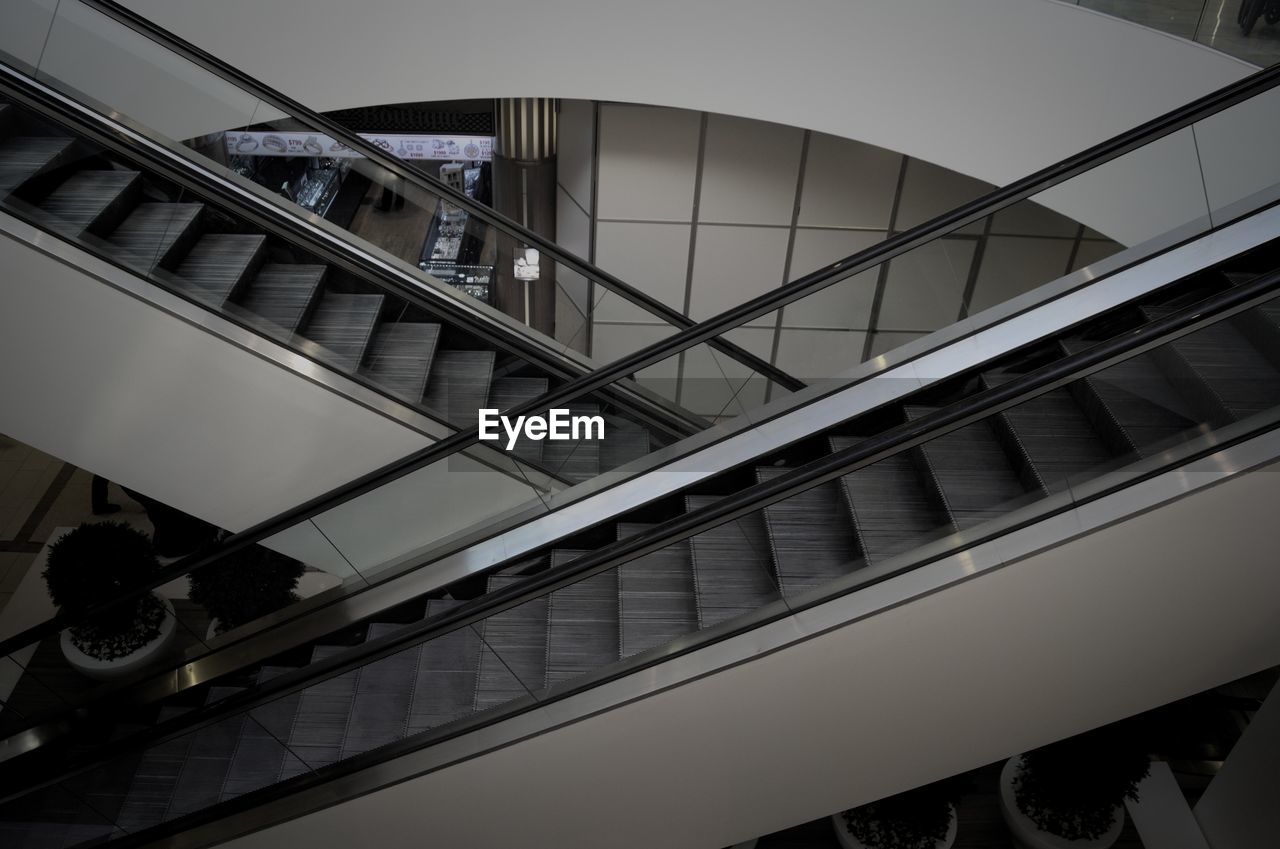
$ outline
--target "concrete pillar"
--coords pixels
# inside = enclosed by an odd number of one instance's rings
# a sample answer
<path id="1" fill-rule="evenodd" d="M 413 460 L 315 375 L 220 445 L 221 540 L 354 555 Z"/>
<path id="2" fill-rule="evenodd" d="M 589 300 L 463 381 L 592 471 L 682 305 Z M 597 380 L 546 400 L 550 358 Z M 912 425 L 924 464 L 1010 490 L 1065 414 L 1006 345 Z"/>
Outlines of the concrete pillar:
<path id="1" fill-rule="evenodd" d="M 494 204 L 496 210 L 551 241 L 556 238 L 556 162 L 558 101 L 546 98 L 499 99 L 495 105 L 497 120 L 493 160 Z M 555 326 L 555 270 L 548 257 L 541 257 L 539 279 L 531 284 L 515 278 L 513 267 L 517 251 L 527 246 L 503 237 L 498 245 L 495 294 L 498 308 L 523 321 L 526 315 L 526 298 L 532 293 L 527 313 L 530 326 L 554 338 Z"/>

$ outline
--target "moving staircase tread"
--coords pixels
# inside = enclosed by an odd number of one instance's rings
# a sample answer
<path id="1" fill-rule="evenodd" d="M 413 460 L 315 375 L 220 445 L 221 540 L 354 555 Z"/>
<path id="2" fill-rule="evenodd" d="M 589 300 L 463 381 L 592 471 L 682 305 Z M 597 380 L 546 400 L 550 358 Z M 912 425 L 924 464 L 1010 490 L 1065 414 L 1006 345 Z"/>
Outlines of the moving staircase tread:
<path id="1" fill-rule="evenodd" d="M 440 325 L 422 322 L 394 322 L 381 325 L 375 334 L 364 371 L 380 385 L 397 393 L 414 404 L 419 403 L 424 393 L 428 374 L 440 335 Z"/>
<path id="2" fill-rule="evenodd" d="M 909 452 L 900 452 L 874 464 L 842 477 L 841 483 L 860 552 L 868 565 L 874 564 L 915 548 L 931 540 L 954 533 L 954 525 L 920 476 Z M 860 442 L 861 438 L 836 436 L 830 439 L 832 452 L 842 451 Z"/>
<path id="3" fill-rule="evenodd" d="M 501 377 L 493 381 L 488 400 L 488 406 L 504 412 L 518 405 L 532 400 L 546 394 L 550 384 L 546 378 L 530 377 Z M 512 453 L 526 461 L 537 462 L 541 459 L 545 440 L 532 440 L 521 437 L 517 442 Z"/>
<path id="4" fill-rule="evenodd" d="M 475 350 L 444 350 L 437 352 L 432 364 L 423 401 L 426 407 L 444 416 L 447 422 L 459 426 L 474 424 L 478 418 L 478 410 L 486 405 L 491 382 L 495 355 L 493 351 Z"/>
<path id="5" fill-rule="evenodd" d="M 282 779 L 304 771 L 309 767 L 313 769 L 335 762 L 340 759 L 347 722 L 354 701 L 358 670 L 353 670 L 319 682 L 300 691 L 298 708 L 288 738 L 288 748 L 306 764 L 286 764 L 281 773 Z M 314 648 L 312 656 L 313 663 L 325 659 L 344 650 L 342 646 L 319 645 Z"/>
<path id="6" fill-rule="evenodd" d="M 544 440 L 543 455 L 543 466 L 554 475 L 575 483 L 588 480 L 598 475 L 601 469 L 601 441 L 594 439 L 574 439 L 557 441 Z M 594 416 L 599 414 L 599 405 L 571 403 L 565 406 L 571 416 Z"/>
<path id="7" fill-rule="evenodd" d="M 29 180 L 56 165 L 72 148 L 73 140 L 65 137 L 22 136 L 0 140 L 0 200 Z"/>
<path id="8" fill-rule="evenodd" d="M 611 569 L 552 592 L 548 598 L 548 620 L 546 685 L 554 686 L 609 665 L 619 660 L 618 579 Z M 555 549 L 552 553 L 551 565 L 553 569 L 587 552 L 577 550 Z"/>
<path id="9" fill-rule="evenodd" d="M 145 274 L 166 260 L 193 227 L 203 208 L 200 203 L 180 203 L 146 202 L 137 206 L 106 239 L 120 260 L 129 266 Z"/>
<path id="10" fill-rule="evenodd" d="M 1105 442 L 1094 429 L 1084 411 L 1064 386 L 999 413 L 1000 419 L 1014 440 L 1023 460 L 1045 492 L 1056 492 L 1066 488 L 1068 479 L 1105 465 L 1112 459 Z M 985 386 L 994 387 L 1015 379 L 1018 374 L 990 373 L 982 377 Z"/>
<path id="11" fill-rule="evenodd" d="M 1069 388 L 1099 432 L 1117 437 L 1125 451 L 1137 451 L 1140 456 L 1149 456 L 1162 450 L 1166 443 L 1179 437 L 1198 423 L 1199 418 L 1158 367 L 1148 354 L 1140 354 L 1071 384 Z M 1091 347 L 1089 342 L 1067 338 L 1060 343 L 1066 354 L 1073 354 Z"/>
<path id="12" fill-rule="evenodd" d="M 824 584 L 851 571 L 859 557 L 852 524 L 846 512 L 840 489 L 834 481 L 820 485 L 764 508 L 764 520 L 773 554 L 779 586 L 784 596 L 793 596 Z M 758 467 L 756 471 L 757 481 L 765 482 L 788 473 L 790 469 L 775 467 Z"/>
<path id="13" fill-rule="evenodd" d="M 778 588 L 773 579 L 769 543 L 763 519 L 758 512 L 694 535 L 689 541 L 700 628 L 707 628 L 758 608 L 779 598 Z M 701 509 L 719 500 L 721 496 L 707 495 L 690 495 L 685 498 L 686 511 Z"/>
<path id="14" fill-rule="evenodd" d="M 127 831 L 134 831 L 153 826 L 164 821 L 182 770 L 191 750 L 195 735 L 185 735 L 150 747 L 142 754 L 116 821 L 119 826 Z M 157 721 L 163 722 L 181 715 L 185 711 L 166 705 L 158 712 Z"/>
<path id="15" fill-rule="evenodd" d="M 87 231 L 102 232 L 114 226 L 125 213 L 123 205 L 128 203 L 130 195 L 141 186 L 140 172 L 116 170 L 86 170 L 77 172 L 64 181 L 39 203 L 39 208 L 49 216 L 48 226 L 55 231 L 70 236 L 78 236 Z"/>
<path id="16" fill-rule="evenodd" d="M 275 327 L 291 333 L 297 331 L 327 272 L 327 266 L 314 264 L 302 264 L 266 263 L 257 273 L 240 302 L 243 311 Z"/>
<path id="17" fill-rule="evenodd" d="M 1188 379 L 1198 378 L 1212 396 L 1210 403 L 1231 420 L 1239 420 L 1261 411 L 1274 408 L 1280 401 L 1280 377 L 1270 362 L 1231 322 L 1218 322 L 1179 338 L 1154 352 L 1167 367 Z M 1174 312 L 1170 307 L 1143 307 L 1142 311 L 1147 320 L 1156 320 Z M 1200 388 L 1193 384 L 1188 389 L 1194 393 Z M 1183 364 L 1193 374 L 1187 375 L 1182 369 Z M 1181 362 L 1173 363 L 1175 357 Z"/>
<path id="18" fill-rule="evenodd" d="M 407 725 L 407 734 L 415 734 L 441 725 L 472 712 L 477 686 L 477 671 L 480 663 L 481 643 L 476 628 L 468 625 L 421 644 L 413 686 Z M 443 614 L 462 602 L 447 600 L 430 600 L 427 606 L 427 617 Z"/>
<path id="19" fill-rule="evenodd" d="M 412 692 L 409 685 L 418 669 L 420 646 L 413 646 L 359 668 L 354 698 L 342 746 L 341 757 L 345 758 L 402 739 L 406 734 Z M 404 626 L 394 623 L 372 623 L 368 630 L 368 641 L 399 631 Z"/>
<path id="20" fill-rule="evenodd" d="M 512 701 L 544 687 L 547 667 L 548 597 L 544 595 L 487 618 L 480 625 L 483 642 L 476 685 L 475 708 L 477 712 Z M 489 592 L 495 591 L 523 579 L 519 576 L 492 576 L 489 582 Z"/>
<path id="21" fill-rule="evenodd" d="M 982 420 L 928 441 L 916 449 L 937 486 L 953 523 L 961 531 L 1008 513 L 1016 502 L 1026 500 L 1026 491 L 988 421 Z M 934 412 L 936 408 L 907 404 L 903 409 L 909 422 Z"/>
<path id="22" fill-rule="evenodd" d="M 193 733 L 165 818 L 169 819 L 206 808 L 218 802 L 242 734 L 245 717 L 236 714 Z"/>
<path id="23" fill-rule="evenodd" d="M 301 773 L 305 768 L 285 746 L 300 703 L 300 693 L 293 693 L 251 710 L 244 722 L 221 789 L 220 801 L 224 801 L 277 782 L 286 766 L 290 775 Z M 295 671 L 288 667 L 264 666 L 257 673 L 257 683 L 262 684 L 280 675 Z"/>
<path id="24" fill-rule="evenodd" d="M 262 235 L 211 233 L 200 238 L 179 264 L 174 282 L 185 291 L 220 310 L 237 289 L 256 268 L 261 261 L 265 250 L 266 238 Z"/>
<path id="25" fill-rule="evenodd" d="M 617 569 L 617 588 L 619 600 L 620 657 L 626 658 L 698 630 L 698 614 L 690 549 L 687 541 L 681 541 L 621 565 Z M 652 524 L 623 522 L 617 526 L 618 538 L 623 539 L 651 528 Z"/>
<path id="26" fill-rule="evenodd" d="M 650 435 L 648 431 L 638 424 L 627 419 L 605 414 L 604 419 L 604 439 L 600 445 L 600 471 L 611 470 L 648 455 L 651 450 Z"/>
<path id="27" fill-rule="evenodd" d="M 345 294 L 325 292 L 304 330 L 305 337 L 327 351 L 325 358 L 337 367 L 349 373 L 356 370 L 364 356 L 378 321 L 385 296 L 377 294 Z"/>
<path id="28" fill-rule="evenodd" d="M 1268 361 L 1274 369 L 1280 370 L 1280 297 L 1264 303 L 1233 318 L 1233 322 L 1240 331 Z"/>

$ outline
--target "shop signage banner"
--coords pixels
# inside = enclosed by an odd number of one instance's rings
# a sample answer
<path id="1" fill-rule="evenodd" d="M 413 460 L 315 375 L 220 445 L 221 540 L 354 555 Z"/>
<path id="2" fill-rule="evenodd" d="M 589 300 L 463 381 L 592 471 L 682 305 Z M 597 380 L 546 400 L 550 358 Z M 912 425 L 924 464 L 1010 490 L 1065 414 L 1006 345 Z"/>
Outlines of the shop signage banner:
<path id="1" fill-rule="evenodd" d="M 359 154 L 344 144 L 323 134 L 299 132 L 238 132 L 230 131 L 225 134 L 227 149 L 231 155 L 306 157 L 360 158 Z M 417 136 L 394 134 L 370 134 L 360 133 L 361 137 L 403 159 L 450 161 L 489 161 L 492 157 L 492 138 L 485 136 Z"/>

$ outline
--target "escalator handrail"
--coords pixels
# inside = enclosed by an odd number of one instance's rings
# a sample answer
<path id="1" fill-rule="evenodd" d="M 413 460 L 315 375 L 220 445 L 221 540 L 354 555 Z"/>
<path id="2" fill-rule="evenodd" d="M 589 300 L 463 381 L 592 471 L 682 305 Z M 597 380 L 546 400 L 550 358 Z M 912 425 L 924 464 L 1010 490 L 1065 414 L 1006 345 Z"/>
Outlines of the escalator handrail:
<path id="1" fill-rule="evenodd" d="M 823 457 L 579 557 L 562 566 L 537 574 L 381 637 L 341 651 L 206 706 L 193 709 L 132 736 L 111 742 L 76 760 L 59 762 L 50 774 L 39 775 L 38 748 L 17 756 L 26 767 L 0 781 L 0 803 L 108 762 L 143 745 L 155 745 L 195 731 L 465 627 L 740 518 L 1014 407 L 1276 298 L 1280 288 L 1280 271 L 1272 271 L 1048 364 Z M 689 640 L 678 652 L 655 657 L 645 654 L 611 667 L 611 680 L 741 632 L 740 628 Z M 790 605 L 779 617 L 828 601 L 856 587 L 806 599 L 801 606 Z M 69 727 L 65 721 L 31 733 L 41 740 L 54 739 Z M 882 580 L 925 565 L 915 561 L 883 576 Z M 584 689 L 584 685 L 555 693 L 557 700 Z M 1138 482 L 1138 478 L 1125 478 L 1124 486 Z M 772 620 L 752 621 L 753 628 Z"/>
<path id="2" fill-rule="evenodd" d="M 443 198 L 484 222 L 538 249 L 543 254 L 590 280 L 598 283 L 678 329 L 690 328 L 696 323 L 680 312 L 495 210 L 478 202 L 411 163 L 396 157 L 330 118 L 307 107 L 133 11 L 109 0 L 78 0 L 83 4 L 109 17 L 191 62 L 237 86 L 289 116 L 300 120 L 346 145 L 386 170 Z M 711 343 L 713 347 L 791 391 L 803 388 L 805 384 L 767 361 L 727 340 L 718 339 Z"/>
<path id="3" fill-rule="evenodd" d="M 508 410 L 508 417 L 535 414 L 594 392 L 737 325 L 881 263 L 1069 179 L 1280 85 L 1280 63 L 1230 84 L 1145 123 L 832 264 L 677 333 L 567 383 L 557 390 Z M 480 442 L 478 427 L 473 426 L 368 473 L 230 537 L 213 552 L 180 559 L 149 583 L 104 600 L 90 611 L 89 616 L 139 596 L 163 584 L 256 543 Z M 0 656 L 44 638 L 71 624 L 56 616 L 0 642 Z M 79 0 L 86 3 L 103 4 L 109 0 Z"/>

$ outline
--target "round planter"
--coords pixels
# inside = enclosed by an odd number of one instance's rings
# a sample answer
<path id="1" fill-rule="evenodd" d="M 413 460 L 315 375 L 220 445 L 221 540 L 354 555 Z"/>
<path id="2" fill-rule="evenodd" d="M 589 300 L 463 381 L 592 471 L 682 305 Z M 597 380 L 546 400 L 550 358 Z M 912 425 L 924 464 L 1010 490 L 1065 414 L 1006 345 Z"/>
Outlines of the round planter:
<path id="1" fill-rule="evenodd" d="M 1021 756 L 1016 756 L 1005 763 L 1000 776 L 1000 807 L 1002 816 L 1013 836 L 1016 845 L 1022 849 L 1108 849 L 1118 840 L 1124 824 L 1124 806 L 1116 806 L 1111 826 L 1101 838 L 1090 840 L 1069 840 L 1041 829 L 1017 807 L 1013 781 L 1021 767 Z"/>
<path id="2" fill-rule="evenodd" d="M 167 612 L 160 625 L 160 632 L 154 639 L 127 655 L 109 660 L 99 660 L 84 653 L 73 644 L 68 629 L 60 634 L 60 644 L 63 655 L 71 666 L 88 677 L 104 681 L 121 679 L 131 676 L 168 650 L 176 636 L 176 618 L 174 608 L 169 600 L 153 593 L 160 601 Z"/>
<path id="3" fill-rule="evenodd" d="M 832 815 L 831 819 L 838 842 L 845 849 L 877 849 L 861 842 L 846 827 L 842 812 Z M 957 837 L 958 823 L 957 813 L 954 805 L 949 805 L 951 817 L 946 836 L 935 843 L 935 849 L 951 849 Z"/>

